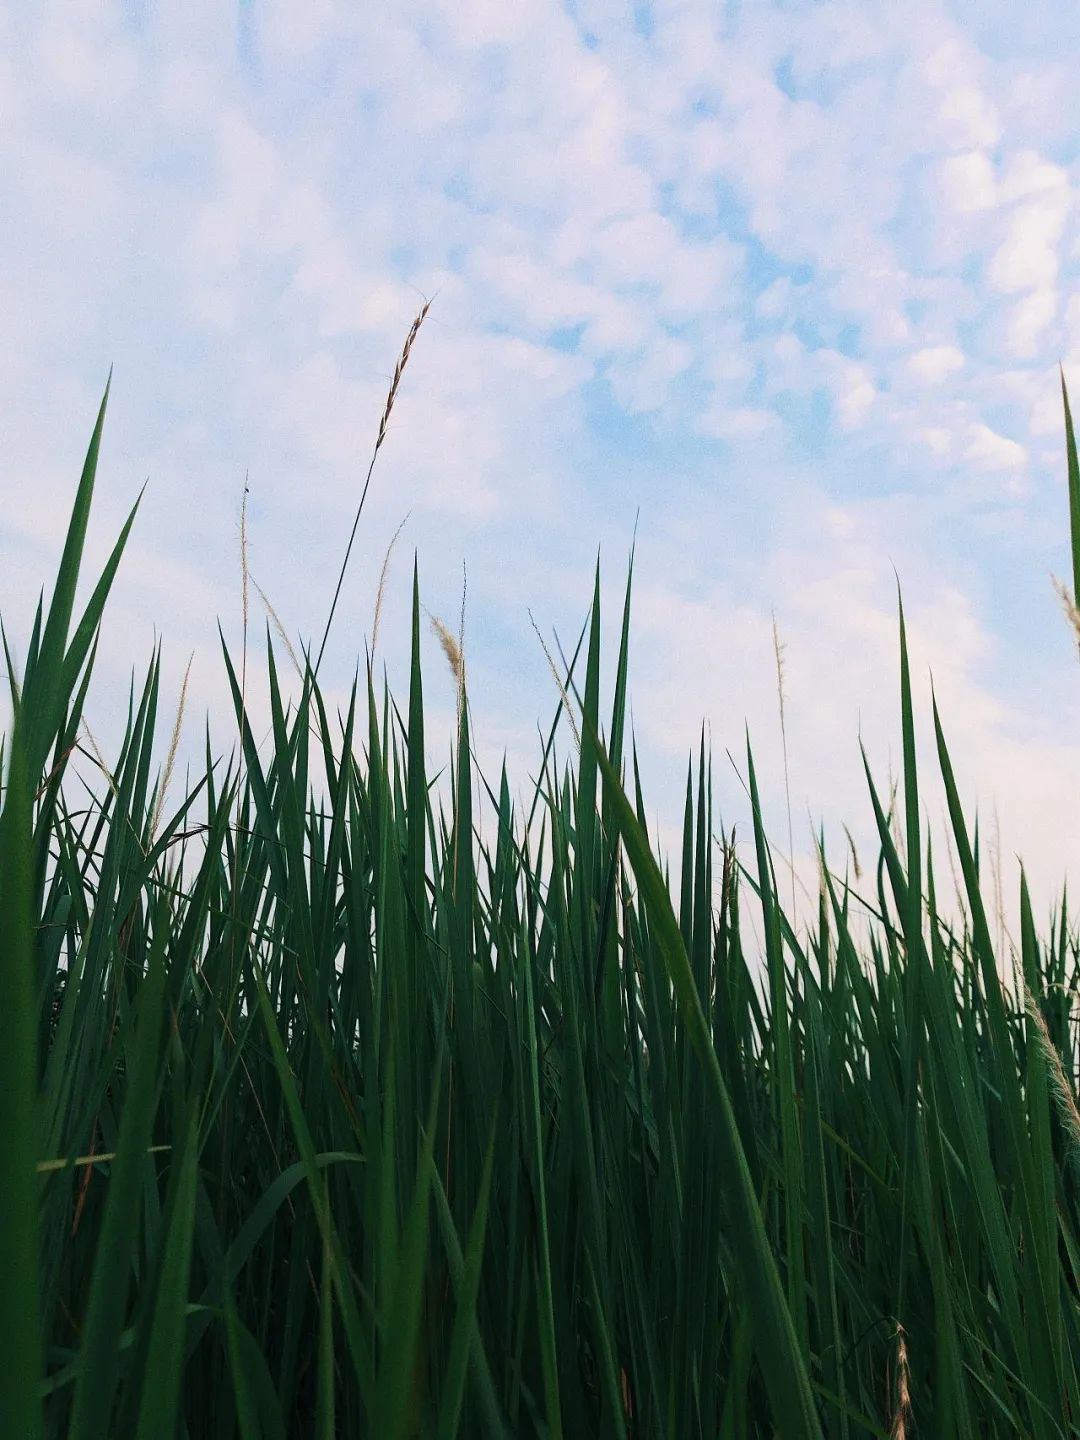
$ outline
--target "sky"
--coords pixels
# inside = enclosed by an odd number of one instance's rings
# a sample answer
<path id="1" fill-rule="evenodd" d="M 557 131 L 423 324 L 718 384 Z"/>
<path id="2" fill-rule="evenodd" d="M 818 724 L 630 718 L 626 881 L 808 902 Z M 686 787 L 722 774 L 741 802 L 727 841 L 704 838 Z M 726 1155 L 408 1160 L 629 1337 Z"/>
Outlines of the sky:
<path id="1" fill-rule="evenodd" d="M 506 758 L 523 792 L 559 699 L 533 625 L 571 647 L 588 608 L 598 555 L 610 655 L 636 526 L 630 691 L 647 796 L 662 845 L 675 854 L 687 760 L 707 725 L 718 812 L 751 863 L 743 728 L 749 726 L 770 837 L 787 854 L 787 812 L 772 623 L 783 645 L 788 768 L 798 876 L 816 895 L 811 828 L 823 823 L 830 859 L 842 866 L 847 823 L 864 860 L 876 852 L 859 736 L 883 791 L 899 768 L 897 576 L 908 623 L 927 817 L 942 813 L 929 719 L 931 674 L 968 814 L 998 832 L 1007 909 L 1024 859 L 1041 914 L 1080 863 L 1078 654 L 1049 577 L 1070 573 L 1059 362 L 1080 396 L 1080 131 L 1074 103 L 1080 12 L 1073 5 L 775 3 L 433 0 L 63 3 L 0 6 L 0 615 L 24 644 L 39 586 L 52 576 L 79 467 L 110 364 L 115 367 L 88 561 L 102 559 L 144 481 L 149 484 L 108 614 L 88 716 L 107 735 L 160 636 L 168 705 L 192 656 L 186 735 L 196 745 L 207 714 L 223 751 L 232 743 L 217 627 L 240 643 L 238 515 L 247 476 L 251 571 L 293 637 L 319 637 L 396 358 L 418 307 L 433 297 L 391 416 L 323 671 L 331 697 L 343 697 L 370 636 L 378 577 L 390 538 L 408 516 L 391 559 L 376 660 L 404 696 L 412 556 L 427 607 L 456 629 L 466 579 L 465 645 L 477 756 L 488 775 Z M 455 691 L 433 636 L 425 634 L 432 766 L 446 758 Z"/>

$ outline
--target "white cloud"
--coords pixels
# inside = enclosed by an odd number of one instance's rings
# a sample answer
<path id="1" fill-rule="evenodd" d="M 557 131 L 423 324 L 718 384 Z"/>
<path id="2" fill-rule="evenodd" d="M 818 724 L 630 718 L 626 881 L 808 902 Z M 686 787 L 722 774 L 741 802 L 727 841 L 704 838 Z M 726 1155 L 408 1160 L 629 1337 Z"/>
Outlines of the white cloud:
<path id="1" fill-rule="evenodd" d="M 1067 219 L 1073 204 L 1067 172 L 1062 167 L 1048 163 L 1029 151 L 1016 157 L 1003 179 L 1002 192 L 1004 198 L 1014 202 L 1006 220 L 1004 238 L 988 266 L 988 279 L 995 288 L 1006 293 L 1053 286 L 1057 280 L 1060 262 L 1059 251 Z"/>
<path id="2" fill-rule="evenodd" d="M 926 347 L 914 353 L 908 361 L 908 368 L 917 379 L 928 384 L 935 384 L 964 369 L 965 360 L 963 353 L 955 346 L 943 345 Z"/>
<path id="3" fill-rule="evenodd" d="M 944 94 L 940 104 L 939 117 L 952 144 L 960 146 L 993 146 L 1000 137 L 1000 124 L 995 110 L 978 90 L 972 87 L 958 87 Z"/>
<path id="4" fill-rule="evenodd" d="M 997 184 L 993 163 L 985 153 L 980 151 L 968 151 L 946 157 L 940 162 L 938 174 L 941 200 L 959 213 L 965 214 L 984 211 L 994 206 L 997 200 Z"/>
<path id="5" fill-rule="evenodd" d="M 985 81 L 986 67 L 981 58 L 960 34 L 940 24 L 932 26 L 928 38 L 930 47 L 923 56 L 920 69 L 929 90 L 936 100 L 936 120 L 945 143 L 958 150 L 993 147 L 1001 135 L 1001 126 L 996 106 L 986 93 Z"/>
<path id="6" fill-rule="evenodd" d="M 121 38 L 95 27 L 72 25 L 70 14 L 47 22 L 38 33 L 36 49 L 37 83 L 52 93 L 65 108 L 85 107 L 104 115 L 113 114 L 131 98 L 137 84 L 138 66 L 132 50 Z"/>
<path id="7" fill-rule="evenodd" d="M 837 395 L 837 410 L 842 425 L 846 428 L 854 428 L 861 423 L 874 403 L 877 393 L 871 381 L 861 374 L 853 373 L 846 381 Z"/>
<path id="8" fill-rule="evenodd" d="M 724 410 L 718 407 L 702 416 L 697 428 L 700 433 L 713 436 L 721 440 L 732 442 L 741 442 L 759 439 L 777 430 L 780 422 L 777 415 L 771 411 L 749 407 L 741 407 L 730 410 Z"/>
<path id="9" fill-rule="evenodd" d="M 1038 355 L 1040 345 L 1057 316 L 1060 308 L 1057 292 L 1049 287 L 1033 291 L 1008 307 L 1005 313 L 1005 323 L 1008 347 L 1011 353 L 1023 359 Z"/>
<path id="10" fill-rule="evenodd" d="M 796 294 L 796 288 L 789 276 L 781 276 L 760 293 L 755 304 L 755 311 L 758 316 L 765 319 L 789 319 L 793 312 Z"/>
<path id="11" fill-rule="evenodd" d="M 728 746 L 743 769 L 742 728 L 746 720 L 763 784 L 763 803 L 780 870 L 786 830 L 772 637 L 773 607 L 784 646 L 786 710 L 799 877 L 816 896 L 808 816 L 824 819 L 832 864 L 843 869 L 842 821 L 851 824 L 863 865 L 876 851 L 872 814 L 857 747 L 861 735 L 881 798 L 900 765 L 896 593 L 888 559 L 897 560 L 903 588 L 915 702 L 923 806 L 932 823 L 939 895 L 951 909 L 951 880 L 946 854 L 943 794 L 930 720 L 931 675 L 969 821 L 978 802 L 986 835 L 995 802 L 1002 816 L 1007 914 L 1017 913 L 1013 850 L 1020 850 L 1033 873 L 1059 882 L 1064 865 L 1080 862 L 1080 850 L 1071 838 L 1065 852 L 1060 836 L 1070 831 L 1069 800 L 1060 787 L 1080 778 L 1080 752 L 1067 741 L 1050 739 L 1040 718 L 1024 707 L 1003 703 L 982 678 L 998 647 L 962 589 L 936 573 L 933 557 L 912 552 L 907 522 L 898 514 L 876 518 L 866 505 L 826 510 L 813 555 L 785 543 L 821 501 L 818 494 L 797 505 L 774 555 L 767 596 L 713 579 L 691 598 L 677 581 L 639 586 L 638 631 L 653 641 L 635 709 L 639 736 L 668 757 L 675 772 L 691 740 L 671 727 L 672 715 L 706 716 L 717 765 L 717 807 L 726 824 L 747 833 L 750 819 L 745 797 L 722 752 Z"/>
<path id="12" fill-rule="evenodd" d="M 983 424 L 977 424 L 970 427 L 965 458 L 977 468 L 996 471 L 1021 469 L 1026 466 L 1028 458 L 1025 448 L 1017 442 L 999 434 Z"/>
<path id="13" fill-rule="evenodd" d="M 623 7 L 404 1 L 389 20 L 371 7 L 277 1 L 248 11 L 240 50 L 234 11 L 201 1 L 129 24 L 82 4 L 51 15 L 0 5 L 0 301 L 9 342 L 0 358 L 0 455 L 29 496 L 11 504 L 0 552 L 4 614 L 21 606 L 30 556 L 46 565 L 99 375 L 119 362 L 102 522 L 107 530 L 136 478 L 153 473 L 130 570 L 149 598 L 124 591 L 110 676 L 122 676 L 158 605 L 184 649 L 198 647 L 235 590 L 235 500 L 250 467 L 261 557 L 280 610 L 308 632 L 318 626 L 328 552 L 347 526 L 400 341 L 424 293 L 440 292 L 399 396 L 368 510 L 371 551 L 350 581 L 342 664 L 359 648 L 382 547 L 406 509 L 427 582 L 452 608 L 465 558 L 477 617 L 477 673 L 520 670 L 511 618 L 532 602 L 569 625 L 597 541 L 619 554 L 639 504 L 656 529 L 658 557 L 640 638 L 643 675 L 665 671 L 667 741 L 653 720 L 653 755 L 684 740 L 704 708 L 720 726 L 731 690 L 708 691 L 694 637 L 705 636 L 730 676 L 769 649 L 769 601 L 792 608 L 792 683 L 812 727 L 803 770 L 827 791 L 852 757 L 837 737 L 887 722 L 853 656 L 896 659 L 884 556 L 934 551 L 953 588 L 923 568 L 925 646 L 988 775 L 1032 757 L 1032 792 L 1053 797 L 1051 766 L 1073 767 L 1068 725 L 1025 747 L 1013 736 L 1027 702 L 984 645 L 1001 568 L 1044 575 L 1060 541 L 1060 412 L 1053 363 L 1080 367 L 1080 310 L 1070 298 L 1080 270 L 1068 67 L 1059 53 L 1009 55 L 1009 21 L 993 55 L 962 8 L 921 0 L 905 11 L 845 3 L 724 13 L 700 0 L 656 5 L 648 38 Z M 724 563 L 776 591 L 739 599 L 715 581 L 718 534 Z M 781 542 L 776 532 L 811 475 L 820 501 Z M 1006 645 L 1014 668 L 1052 643 L 1012 629 Z M 492 683 L 491 735 L 511 735 L 508 691 Z M 834 698 L 814 692 L 820 673 L 845 677 Z M 537 706 L 522 688 L 525 728 Z"/>
<path id="14" fill-rule="evenodd" d="M 631 415 L 658 409 L 666 398 L 670 382 L 687 371 L 694 360 L 693 350 L 684 342 L 665 335 L 651 338 L 648 348 L 640 354 L 620 359 L 609 366 L 608 375 L 616 399 Z"/>
<path id="15" fill-rule="evenodd" d="M 940 457 L 948 456 L 952 449 L 952 435 L 946 427 L 938 426 L 922 427 L 916 433 L 916 437 L 936 455 Z"/>

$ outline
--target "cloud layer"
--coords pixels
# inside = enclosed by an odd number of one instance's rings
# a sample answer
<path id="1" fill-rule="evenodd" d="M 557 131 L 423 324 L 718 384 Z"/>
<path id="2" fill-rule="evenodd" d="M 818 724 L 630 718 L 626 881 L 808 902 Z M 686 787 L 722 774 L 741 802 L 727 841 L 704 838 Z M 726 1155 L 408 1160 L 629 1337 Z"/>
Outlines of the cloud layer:
<path id="1" fill-rule="evenodd" d="M 1068 570 L 1057 361 L 1080 377 L 1078 161 L 1070 66 L 1080 21 L 997 7 L 748 6 L 404 0 L 393 7 L 281 3 L 153 8 L 131 2 L 106 13 L 90 3 L 0 8 L 0 302 L 8 341 L 0 355 L 0 450 L 9 478 L 0 525 L 0 604 L 17 636 L 56 552 L 80 451 L 109 361 L 117 372 L 94 543 L 103 548 L 144 477 L 151 481 L 109 627 L 98 706 L 115 708 L 122 677 L 163 631 L 174 685 L 194 649 L 193 696 L 221 714 L 215 619 L 237 632 L 236 513 L 249 474 L 253 570 L 289 627 L 318 634 L 398 347 L 423 296 L 437 294 L 395 411 L 329 662 L 343 687 L 369 628 L 382 550 L 407 511 L 379 644 L 400 680 L 410 547 L 432 611 L 455 615 L 467 566 L 470 673 L 482 758 L 492 764 L 506 746 L 523 777 L 551 682 L 526 614 L 576 635 L 600 544 L 611 611 L 639 509 L 633 708 L 665 837 L 675 835 L 683 760 L 706 716 L 718 757 L 752 724 L 773 835 L 784 838 L 771 616 L 783 634 L 795 837 L 812 884 L 806 811 L 869 840 L 857 733 L 883 776 L 898 754 L 894 564 L 903 584 L 923 716 L 931 667 L 967 799 L 1000 808 L 1004 853 L 1023 852 L 1042 900 L 1078 862 L 1075 656 L 1046 573 Z M 716 783 L 726 821 L 747 822 L 745 796 L 725 759 Z"/>

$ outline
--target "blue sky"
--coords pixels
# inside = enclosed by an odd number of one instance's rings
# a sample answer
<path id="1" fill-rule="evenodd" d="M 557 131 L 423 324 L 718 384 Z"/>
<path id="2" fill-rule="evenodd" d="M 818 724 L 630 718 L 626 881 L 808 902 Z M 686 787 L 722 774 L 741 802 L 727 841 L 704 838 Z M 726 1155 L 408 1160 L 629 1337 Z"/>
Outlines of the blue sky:
<path id="1" fill-rule="evenodd" d="M 251 476 L 251 567 L 291 632 L 318 634 L 398 348 L 424 295 L 438 297 L 413 355 L 373 487 L 327 675 L 342 690 L 369 633 L 381 556 L 404 515 L 378 650 L 401 689 L 411 552 L 431 611 L 456 618 L 468 568 L 466 645 L 479 756 L 527 775 L 556 696 L 527 612 L 568 641 L 581 622 L 599 549 L 612 622 L 639 511 L 632 691 L 637 734 L 662 835 L 673 839 L 685 756 L 709 721 L 724 820 L 745 826 L 748 807 L 724 747 L 738 753 L 749 721 L 775 840 L 786 842 L 772 638 L 773 611 L 784 643 L 792 798 L 800 872 L 813 890 L 808 814 L 823 819 L 838 855 L 843 819 L 864 844 L 871 834 L 856 741 L 860 732 L 884 783 L 898 747 L 894 565 L 904 586 L 919 707 L 927 718 L 931 667 L 968 805 L 999 809 L 1006 888 L 1021 851 L 1046 902 L 1065 869 L 1080 870 L 1074 797 L 1080 793 L 1075 653 L 1048 576 L 1068 573 L 1059 360 L 1080 393 L 1080 241 L 1074 76 L 1080 21 L 1074 6 L 652 3 L 456 0 L 158 5 L 0 5 L 0 450 L 6 478 L 0 521 L 0 610 L 17 637 L 56 556 L 71 489 L 108 365 L 117 367 L 93 542 L 101 554 L 144 478 L 151 480 L 107 628 L 91 720 L 108 732 L 127 682 L 160 633 L 173 694 L 193 653 L 189 726 L 208 710 L 228 738 L 215 624 L 238 638 L 237 516 L 245 472 Z M 453 714 L 453 689 L 433 645 L 429 688 L 441 722 Z"/>

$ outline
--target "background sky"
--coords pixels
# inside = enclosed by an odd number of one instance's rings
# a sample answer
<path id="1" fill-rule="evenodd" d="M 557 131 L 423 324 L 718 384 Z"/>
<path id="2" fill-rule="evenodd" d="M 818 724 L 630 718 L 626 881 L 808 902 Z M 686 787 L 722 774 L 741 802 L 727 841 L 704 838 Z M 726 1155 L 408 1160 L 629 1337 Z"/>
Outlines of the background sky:
<path id="1" fill-rule="evenodd" d="M 606 0 L 395 0 L 0 5 L 0 614 L 24 645 L 38 586 L 52 575 L 79 466 L 110 362 L 116 366 L 90 549 L 101 558 L 145 478 L 150 481 L 110 611 L 89 716 L 107 734 L 160 634 L 170 701 L 193 653 L 187 731 L 195 745 L 207 711 L 224 750 L 231 741 L 216 628 L 239 641 L 238 511 L 247 472 L 252 570 L 293 635 L 320 634 L 396 354 L 423 297 L 437 296 L 412 356 L 376 475 L 324 674 L 341 694 L 366 643 L 383 552 L 403 517 L 378 643 L 393 689 L 405 695 L 411 555 L 418 553 L 423 600 L 455 629 L 467 567 L 466 657 L 479 760 L 526 783 L 558 697 L 527 613 L 571 646 L 587 609 L 598 550 L 612 640 L 638 511 L 631 691 L 646 788 L 665 845 L 675 844 L 686 761 L 705 720 L 712 736 L 718 810 L 746 836 L 750 810 L 725 748 L 743 765 L 743 724 L 750 726 L 770 832 L 780 851 L 788 840 L 771 624 L 774 610 L 784 648 L 792 808 L 801 873 L 814 890 L 810 816 L 841 863 L 845 821 L 868 858 L 873 822 L 857 749 L 860 732 L 883 789 L 899 756 L 895 569 L 903 587 L 922 736 L 928 738 L 931 670 L 969 815 L 978 803 L 989 837 L 997 804 L 1007 897 L 1023 855 L 1042 914 L 1065 873 L 1080 874 L 1080 738 L 1076 654 L 1049 573 L 1070 578 L 1058 361 L 1080 397 L 1080 161 L 1074 92 L 1080 13 L 1074 5 L 610 3 Z M 432 764 L 447 754 L 454 683 L 429 635 Z M 942 809 L 930 745 L 923 763 L 930 816 Z"/>

